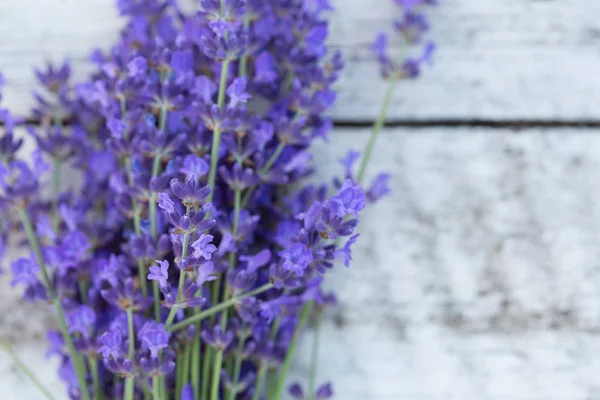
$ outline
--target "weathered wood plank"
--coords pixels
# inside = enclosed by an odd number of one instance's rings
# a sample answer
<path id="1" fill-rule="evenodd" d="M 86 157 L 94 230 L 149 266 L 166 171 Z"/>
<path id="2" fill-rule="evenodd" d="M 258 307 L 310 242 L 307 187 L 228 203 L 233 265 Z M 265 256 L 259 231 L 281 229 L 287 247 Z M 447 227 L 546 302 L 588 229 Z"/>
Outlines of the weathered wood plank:
<path id="1" fill-rule="evenodd" d="M 395 97 L 390 115 L 391 119 L 472 118 L 515 119 L 599 119 L 600 79 L 595 78 L 595 72 L 600 70 L 600 36 L 597 22 L 600 18 L 600 3 L 589 0 L 574 0 L 569 2 L 520 0 L 501 1 L 489 0 L 453 0 L 444 2 L 431 13 L 433 33 L 439 47 L 434 67 L 420 80 L 402 85 Z M 35 86 L 31 67 L 49 59 L 57 61 L 69 55 L 80 78 L 90 70 L 86 58 L 92 47 L 107 47 L 115 39 L 120 22 L 111 0 L 43 0 L 6 0 L 0 3 L 0 67 L 12 84 L 7 90 L 6 101 L 20 113 L 26 112 L 30 103 L 29 92 Z M 339 86 L 340 94 L 334 114 L 339 121 L 371 120 L 377 114 L 385 84 L 378 77 L 377 67 L 367 47 L 376 32 L 389 27 L 393 16 L 399 14 L 390 0 L 374 2 L 358 0 L 333 0 L 337 9 L 333 15 L 332 44 L 343 49 L 346 55 L 347 67 Z"/>
<path id="2" fill-rule="evenodd" d="M 598 335 L 600 328 L 600 286 L 598 282 L 600 251 L 600 130 L 527 130 L 517 134 L 509 130 L 437 129 L 415 131 L 400 129 L 384 131 L 376 147 L 369 176 L 380 170 L 391 171 L 393 195 L 365 212 L 360 227 L 361 237 L 354 252 L 354 263 L 350 269 L 336 268 L 326 282 L 337 291 L 340 305 L 328 313 L 323 332 L 319 377 L 335 382 L 336 398 L 347 400 L 586 400 L 598 398 L 597 376 L 600 371 Z M 37 307 L 21 308 L 6 276 L 0 277 L 0 335 L 9 336 L 23 353 L 43 348 L 42 327 L 51 320 L 50 311 Z M 368 136 L 368 130 L 338 130 L 316 154 L 315 161 L 325 175 L 342 171 L 337 161 L 351 145 L 362 149 Z M 301 380 L 307 376 L 311 344 L 308 336 L 298 354 L 296 373 Z M 41 373 L 47 382 L 52 382 L 54 372 L 36 351 Z M 0 375 L 0 387 L 21 387 L 13 373 Z M 10 364 L 0 356 L 0 372 L 8 369 Z"/>

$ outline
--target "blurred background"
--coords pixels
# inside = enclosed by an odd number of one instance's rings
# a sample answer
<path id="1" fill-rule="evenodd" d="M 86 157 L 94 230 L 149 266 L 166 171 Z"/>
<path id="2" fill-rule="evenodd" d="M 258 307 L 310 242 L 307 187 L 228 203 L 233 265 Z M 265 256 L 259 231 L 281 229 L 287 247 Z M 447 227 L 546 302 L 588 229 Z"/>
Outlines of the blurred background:
<path id="1" fill-rule="evenodd" d="M 369 172 L 385 170 L 392 174 L 392 195 L 366 212 L 360 226 L 361 236 L 351 269 L 337 269 L 327 283 L 338 292 L 339 306 L 330 310 L 323 326 L 319 378 L 333 381 L 337 400 L 600 400 L 600 340 L 600 78 L 600 2 L 589 0 L 440 0 L 440 6 L 430 9 L 431 37 L 438 44 L 434 64 L 417 80 L 400 84 L 389 114 L 389 125 L 378 141 Z M 9 82 L 3 105 L 24 116 L 29 109 L 35 80 L 31 67 L 70 57 L 76 76 L 84 77 L 92 69 L 86 60 L 92 47 L 106 48 L 115 40 L 121 22 L 111 0 L 0 0 L 0 68 Z M 344 51 L 346 64 L 334 113 L 336 127 L 329 144 L 321 146 L 315 160 L 320 170 L 332 175 L 340 168 L 337 160 L 351 147 L 363 148 L 386 89 L 368 45 L 380 29 L 387 29 L 400 11 L 390 0 L 333 0 L 331 45 Z M 43 327 L 53 319 L 49 312 L 18 303 L 19 292 L 10 288 L 7 275 L 0 277 L 0 335 L 10 339 L 19 354 L 38 372 L 43 382 L 63 393 L 53 363 L 44 360 Z M 37 400 L 40 395 L 4 356 L 0 356 L 1 399 Z M 309 342 L 298 354 L 296 374 L 308 374 Z M 404 50 L 392 44 L 399 55 Z"/>

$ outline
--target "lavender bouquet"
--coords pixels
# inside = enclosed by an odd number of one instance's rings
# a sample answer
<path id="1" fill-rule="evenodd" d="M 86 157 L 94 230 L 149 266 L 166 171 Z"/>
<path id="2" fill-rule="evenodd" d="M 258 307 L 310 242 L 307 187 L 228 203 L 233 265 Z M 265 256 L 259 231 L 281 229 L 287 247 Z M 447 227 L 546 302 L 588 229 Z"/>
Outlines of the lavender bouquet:
<path id="1" fill-rule="evenodd" d="M 23 141 L 14 134 L 15 126 L 23 121 L 0 109 L 4 132 L 0 139 L 0 255 L 6 246 L 9 231 L 23 232 L 30 256 L 11 262 L 12 285 L 24 287 L 24 300 L 52 305 L 59 329 L 47 332 L 51 353 L 61 359 L 60 374 L 72 399 L 281 399 L 294 351 L 305 325 L 336 299 L 322 290 L 323 275 L 338 261 L 349 267 L 360 211 L 389 192 L 386 173 L 378 176 L 366 192 L 361 185 L 375 138 L 385 121 L 385 112 L 377 125 L 356 177 L 352 167 L 360 156 L 353 151 L 342 161 L 345 173 L 330 184 L 307 184 L 314 172 L 309 149 L 314 140 L 325 139 L 333 124 L 324 114 L 337 97 L 332 88 L 342 69 L 341 54 L 327 51 L 328 24 L 322 15 L 331 9 L 326 0 L 200 0 L 200 11 L 188 15 L 172 0 L 118 0 L 118 8 L 128 21 L 113 49 L 91 55 L 97 71 L 85 82 L 71 82 L 69 64 L 35 71 L 42 86 L 31 116 L 41 123 L 28 129 L 38 148 L 23 161 L 18 153 Z M 395 66 L 386 55 L 381 38 L 376 48 L 387 76 L 414 77 L 425 57 Z M 317 388 L 313 369 L 306 391 L 296 383 L 288 390 L 297 399 L 328 399 L 334 394 L 329 383 Z M 399 1 L 406 10 L 398 31 L 424 30 L 414 1 Z M 39 385 L 47 399 L 54 396 Z"/>

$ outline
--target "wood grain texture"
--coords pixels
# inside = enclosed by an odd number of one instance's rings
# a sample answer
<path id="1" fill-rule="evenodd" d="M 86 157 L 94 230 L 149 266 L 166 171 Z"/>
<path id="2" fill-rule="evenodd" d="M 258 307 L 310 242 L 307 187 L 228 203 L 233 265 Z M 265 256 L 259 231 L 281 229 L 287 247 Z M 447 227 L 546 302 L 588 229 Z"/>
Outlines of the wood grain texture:
<path id="1" fill-rule="evenodd" d="M 529 130 L 518 133 L 501 130 L 438 129 L 416 131 L 401 129 L 384 131 L 376 147 L 367 178 L 382 170 L 392 173 L 393 195 L 364 212 L 352 268 L 337 267 L 325 282 L 338 293 L 339 306 L 329 311 L 323 328 L 319 378 L 334 381 L 337 400 L 595 400 L 600 396 L 597 378 L 600 370 L 598 334 L 600 330 L 600 264 L 600 130 Z M 54 382 L 55 370 L 43 361 L 43 326 L 51 318 L 49 309 L 21 308 L 15 290 L 8 289 L 8 276 L 1 276 L 0 298 L 1 334 L 8 334 L 25 357 L 38 362 L 44 381 Z M 314 161 L 326 179 L 342 171 L 337 160 L 352 146 L 362 149 L 368 136 L 367 130 L 337 130 L 328 144 L 318 147 Z M 311 342 L 308 334 L 299 350 L 294 376 L 302 381 L 307 377 Z M 10 371 L 0 376 L 0 387 L 21 388 L 22 382 L 0 355 L 0 371 Z M 5 400 L 38 399 L 13 393 Z"/>
<path id="2" fill-rule="evenodd" d="M 432 36 L 439 44 L 434 66 L 419 80 L 403 84 L 399 89 L 390 113 L 390 119 L 531 119 L 595 119 L 600 117 L 600 79 L 595 78 L 600 66 L 600 30 L 597 22 L 600 18 L 600 3 L 592 0 L 557 1 L 523 0 L 447 0 L 431 12 Z M 11 82 L 6 94 L 6 102 L 20 113 L 26 113 L 31 103 L 29 94 L 35 85 L 31 68 L 47 60 L 60 61 L 65 57 L 72 59 L 77 77 L 84 77 L 91 68 L 85 60 L 93 47 L 106 48 L 115 40 L 121 21 L 117 15 L 113 0 L 5 0 L 0 3 L 0 68 Z M 332 16 L 331 44 L 345 53 L 347 67 L 339 85 L 339 99 L 333 114 L 340 121 L 370 120 L 377 114 L 385 86 L 378 76 L 377 67 L 367 47 L 378 30 L 391 30 L 392 19 L 399 13 L 390 0 L 332 0 L 337 9 Z M 406 50 L 395 42 L 398 54 Z"/>

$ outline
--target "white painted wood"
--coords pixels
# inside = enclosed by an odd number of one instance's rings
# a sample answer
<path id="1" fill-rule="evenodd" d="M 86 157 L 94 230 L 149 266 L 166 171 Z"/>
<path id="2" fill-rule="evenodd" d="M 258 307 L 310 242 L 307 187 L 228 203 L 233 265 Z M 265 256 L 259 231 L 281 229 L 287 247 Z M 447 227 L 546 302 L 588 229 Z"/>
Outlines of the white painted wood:
<path id="1" fill-rule="evenodd" d="M 439 48 L 433 68 L 417 81 L 404 84 L 399 88 L 390 113 L 391 119 L 470 118 L 516 119 L 575 119 L 599 117 L 600 81 L 596 76 L 600 66 L 600 30 L 597 22 L 600 18 L 600 3 L 592 0 L 557 1 L 509 0 L 445 0 L 431 15 L 434 38 Z M 7 90 L 6 102 L 20 113 L 26 112 L 30 103 L 29 93 L 35 85 L 31 68 L 47 59 L 59 61 L 66 56 L 72 58 L 77 76 L 82 77 L 91 69 L 85 60 L 92 47 L 106 48 L 115 40 L 120 22 L 112 0 L 5 0 L 0 3 L 0 67 L 12 84 Z M 399 13 L 390 0 L 332 0 L 337 9 L 332 16 L 332 44 L 343 49 L 346 55 L 347 67 L 339 86 L 339 101 L 333 113 L 340 120 L 369 120 L 377 114 L 385 85 L 378 77 L 377 68 L 367 47 L 378 30 L 390 30 L 392 17 Z"/>
<path id="2" fill-rule="evenodd" d="M 365 212 L 352 268 L 337 267 L 326 281 L 337 292 L 340 305 L 328 313 L 323 327 L 319 377 L 332 380 L 339 400 L 592 400 L 600 398 L 600 361 L 597 334 L 600 329 L 600 237 L 600 130 L 529 130 L 518 133 L 505 130 L 428 129 L 424 130 L 385 130 L 377 144 L 369 177 L 379 170 L 391 171 L 393 195 Z M 43 325 L 51 321 L 50 311 L 18 305 L 15 291 L 7 288 L 8 275 L 0 277 L 0 335 L 8 335 L 22 353 L 32 361 L 46 382 L 55 382 L 53 366 L 43 362 Z M 366 130 L 338 130 L 316 153 L 315 162 L 326 177 L 341 170 L 337 161 L 351 145 L 362 149 L 369 134 Z M 308 335 L 299 350 L 296 374 L 301 380 L 307 376 L 311 343 Z M 12 373 L 0 374 L 0 387 L 29 389 Z M 39 399 L 33 394 L 22 395 L 17 391 L 2 400 Z M 9 371 L 9 363 L 0 355 L 0 372 Z"/>

